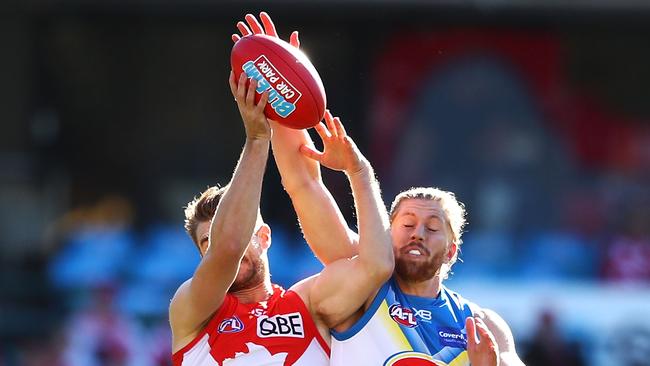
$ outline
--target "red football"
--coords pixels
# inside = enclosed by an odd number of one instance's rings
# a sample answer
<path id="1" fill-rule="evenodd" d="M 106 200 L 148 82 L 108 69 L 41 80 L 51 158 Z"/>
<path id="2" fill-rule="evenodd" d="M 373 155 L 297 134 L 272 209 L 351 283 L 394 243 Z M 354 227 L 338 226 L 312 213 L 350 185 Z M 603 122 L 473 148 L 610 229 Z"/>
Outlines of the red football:
<path id="1" fill-rule="evenodd" d="M 242 38 L 234 44 L 231 55 L 231 64 L 237 81 L 242 72 L 246 73 L 248 77 L 256 79 L 258 83 L 256 98 L 257 103 L 264 91 L 269 91 L 269 100 L 264 112 L 267 118 L 277 121 L 286 126 L 296 129 L 310 128 L 319 123 L 323 118 L 326 105 L 326 97 L 323 85 L 318 73 L 304 53 L 287 43 L 277 38 L 264 35 L 250 35 Z"/>

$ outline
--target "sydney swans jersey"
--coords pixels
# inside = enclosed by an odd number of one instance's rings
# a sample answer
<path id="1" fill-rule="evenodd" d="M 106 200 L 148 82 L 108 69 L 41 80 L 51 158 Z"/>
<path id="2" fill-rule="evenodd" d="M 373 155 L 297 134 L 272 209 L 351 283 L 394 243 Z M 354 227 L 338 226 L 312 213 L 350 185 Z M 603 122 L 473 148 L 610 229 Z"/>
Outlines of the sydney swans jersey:
<path id="1" fill-rule="evenodd" d="M 443 366 L 469 366 L 469 361 L 466 350 L 467 346 L 467 337 L 465 327 L 465 319 L 471 315 L 474 305 L 443 286 L 438 298 L 425 298 L 407 295 L 402 292 L 393 277 L 382 287 L 366 313 L 351 328 L 344 332 L 332 331 L 332 341 L 331 366 L 353 365 L 358 366 L 428 366 L 432 365 Z"/>
<path id="2" fill-rule="evenodd" d="M 299 295 L 292 291 L 287 291 L 274 284 L 274 294 L 266 301 L 250 304 L 241 304 L 235 296 L 227 294 L 222 305 L 199 335 L 195 339 L 172 356 L 173 366 L 247 366 L 251 365 L 278 366 L 282 365 L 313 366 L 324 366 L 329 364 L 329 347 L 320 334 L 309 312 Z"/>

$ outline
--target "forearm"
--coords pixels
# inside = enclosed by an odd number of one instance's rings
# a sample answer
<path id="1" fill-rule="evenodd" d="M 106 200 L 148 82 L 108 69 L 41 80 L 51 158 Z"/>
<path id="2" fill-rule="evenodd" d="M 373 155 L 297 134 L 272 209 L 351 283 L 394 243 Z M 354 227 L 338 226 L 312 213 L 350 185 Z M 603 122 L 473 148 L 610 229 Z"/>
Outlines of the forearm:
<path id="1" fill-rule="evenodd" d="M 250 239 L 257 220 L 263 177 L 268 157 L 269 142 L 265 140 L 255 140 L 247 139 L 239 161 L 227 190 L 221 199 L 212 221 L 210 231 L 210 239 L 231 247 L 222 249 L 244 252 Z"/>
<path id="2" fill-rule="evenodd" d="M 274 121 L 270 121 L 271 125 L 274 130 L 272 141 L 273 155 L 279 170 L 281 177 L 283 186 L 289 194 L 310 184 L 321 181 L 320 164 L 316 161 L 304 157 L 299 151 L 300 145 L 314 146 L 313 142 L 306 130 L 297 130 L 284 127 Z"/>
<path id="3" fill-rule="evenodd" d="M 312 304 L 322 318 L 329 327 L 335 328 L 370 301 L 379 288 L 390 276 L 393 270 L 394 262 L 387 213 L 380 196 L 379 187 L 369 163 L 364 159 L 350 171 L 345 171 L 351 185 L 357 211 L 359 231 L 359 255 L 349 260 L 339 260 L 327 266 L 316 279 L 311 298 Z"/>
<path id="4" fill-rule="evenodd" d="M 357 254 L 357 234 L 348 228 L 347 223 L 330 193 L 322 183 L 314 183 L 316 187 L 310 187 L 294 192 L 290 195 L 296 213 L 305 239 L 318 259 L 325 265 L 342 258 L 350 258 Z"/>
<path id="5" fill-rule="evenodd" d="M 372 168 L 369 162 L 365 158 L 362 162 L 361 169 L 355 172 L 345 172 L 350 182 L 355 202 L 359 234 L 359 245 L 358 249 L 360 261 L 366 264 L 368 268 L 384 269 L 388 268 L 391 273 L 394 262 L 388 215 L 380 193 L 380 189 Z"/>
<path id="6" fill-rule="evenodd" d="M 313 147 L 313 141 L 306 130 L 293 130 L 272 122 L 274 130 L 272 141 L 273 155 L 282 179 L 283 186 L 289 195 L 299 220 L 305 239 L 316 256 L 324 265 L 338 259 L 351 257 L 357 254 L 356 249 L 356 234 L 350 230 L 334 199 L 321 180 L 320 165 L 317 161 L 307 158 L 299 152 L 300 146 L 305 145 Z"/>

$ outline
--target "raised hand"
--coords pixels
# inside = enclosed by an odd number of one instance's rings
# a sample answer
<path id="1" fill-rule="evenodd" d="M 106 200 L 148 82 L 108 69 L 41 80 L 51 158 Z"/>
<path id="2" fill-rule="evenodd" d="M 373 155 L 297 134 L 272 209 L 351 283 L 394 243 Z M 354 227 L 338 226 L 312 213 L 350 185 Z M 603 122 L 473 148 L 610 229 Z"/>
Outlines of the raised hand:
<path id="1" fill-rule="evenodd" d="M 499 351 L 498 346 L 494 337 L 483 321 L 483 320 L 477 317 L 468 317 L 465 322 L 468 338 L 467 345 L 468 357 L 472 366 L 499 366 Z M 480 338 L 480 342 L 476 335 L 477 330 Z"/>
<path id="2" fill-rule="evenodd" d="M 321 138 L 324 146 L 324 151 L 320 152 L 306 145 L 300 146 L 300 152 L 307 157 L 320 162 L 323 165 L 331 169 L 345 172 L 349 174 L 355 173 L 361 170 L 366 166 L 364 158 L 353 141 L 347 134 L 339 118 L 333 117 L 329 110 L 326 110 L 325 117 L 326 124 L 320 123 L 314 127 Z"/>
<path id="3" fill-rule="evenodd" d="M 229 81 L 231 91 L 237 103 L 239 111 L 245 127 L 247 138 L 253 140 L 270 140 L 272 135 L 272 131 L 269 123 L 264 114 L 264 109 L 268 100 L 268 93 L 264 92 L 256 106 L 254 98 L 257 81 L 251 78 L 247 88 L 247 78 L 245 73 L 241 74 L 238 81 L 236 83 L 234 74 L 231 70 Z"/>
<path id="4" fill-rule="evenodd" d="M 237 34 L 232 34 L 231 39 L 232 37 L 233 42 L 237 42 L 242 37 L 248 36 L 252 34 L 265 34 L 274 37 L 279 38 L 274 24 L 269 15 L 265 12 L 261 12 L 260 16 L 263 26 L 261 25 L 254 15 L 250 14 L 245 15 L 245 19 L 248 25 L 242 21 L 237 22 L 237 27 L 241 33 L 241 36 Z M 289 43 L 294 47 L 299 48 L 300 44 L 298 31 L 295 31 L 291 34 Z"/>

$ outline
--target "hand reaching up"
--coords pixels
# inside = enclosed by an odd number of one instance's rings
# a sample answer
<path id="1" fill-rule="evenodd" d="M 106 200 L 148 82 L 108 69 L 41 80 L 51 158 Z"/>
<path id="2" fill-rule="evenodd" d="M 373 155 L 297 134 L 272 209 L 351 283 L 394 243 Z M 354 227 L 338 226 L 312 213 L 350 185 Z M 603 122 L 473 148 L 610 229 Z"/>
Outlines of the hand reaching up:
<path id="1" fill-rule="evenodd" d="M 247 138 L 253 140 L 270 140 L 272 135 L 270 124 L 264 114 L 264 109 L 268 100 L 268 93 L 264 92 L 257 105 L 255 103 L 255 90 L 257 86 L 257 81 L 251 78 L 248 87 L 246 73 L 241 74 L 238 81 L 236 83 L 234 74 L 231 70 L 229 81 L 231 91 L 237 103 L 245 128 Z"/>
<path id="2" fill-rule="evenodd" d="M 237 27 L 241 33 L 241 36 L 237 34 L 233 34 L 231 37 L 234 42 L 236 42 L 243 37 L 253 34 L 265 34 L 274 37 L 279 38 L 274 24 L 269 15 L 265 12 L 261 12 L 260 16 L 263 26 L 262 26 L 254 15 L 250 14 L 245 15 L 245 19 L 248 25 L 242 21 L 237 22 Z M 289 43 L 294 47 L 299 48 L 300 44 L 298 31 L 295 31 L 291 34 Z"/>
<path id="3" fill-rule="evenodd" d="M 323 165 L 331 169 L 345 172 L 348 174 L 353 174 L 361 170 L 366 166 L 365 162 L 365 158 L 358 149 L 355 143 L 347 134 L 343 125 L 338 117 L 333 117 L 329 110 L 326 110 L 325 117 L 326 124 L 320 123 L 314 127 L 321 138 L 324 146 L 324 151 L 320 152 L 308 146 L 304 145 L 300 146 L 300 152 L 307 157 L 317 161 Z"/>

